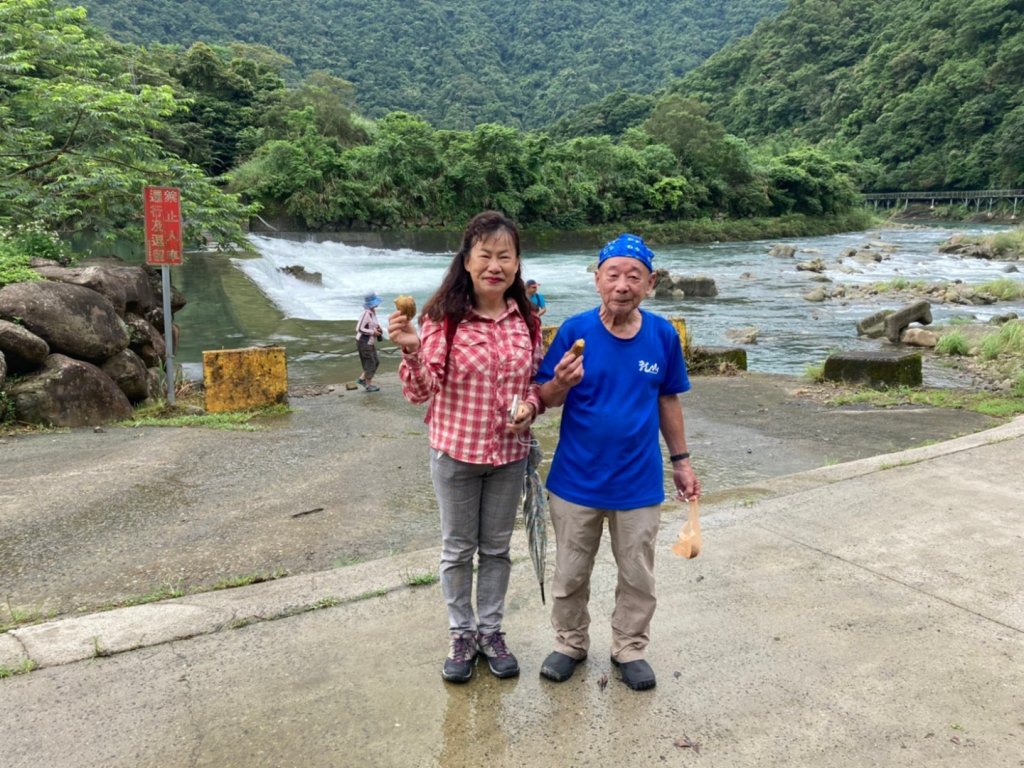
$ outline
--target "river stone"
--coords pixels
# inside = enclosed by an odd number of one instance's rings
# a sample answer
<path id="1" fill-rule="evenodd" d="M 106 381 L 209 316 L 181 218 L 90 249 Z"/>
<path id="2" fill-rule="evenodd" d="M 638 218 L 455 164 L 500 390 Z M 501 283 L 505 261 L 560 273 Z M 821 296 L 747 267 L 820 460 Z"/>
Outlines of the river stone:
<path id="1" fill-rule="evenodd" d="M 900 336 L 900 343 L 905 345 L 929 348 L 934 348 L 938 341 L 939 336 L 936 332 L 922 328 L 912 326 L 905 329 Z"/>
<path id="2" fill-rule="evenodd" d="M 880 262 L 883 260 L 883 254 L 869 250 L 862 250 L 857 252 L 853 257 L 854 260 L 865 264 Z"/>
<path id="3" fill-rule="evenodd" d="M 148 373 L 146 365 L 138 355 L 129 349 L 125 349 L 110 358 L 101 366 L 101 370 L 108 375 L 127 397 L 132 402 L 141 402 L 150 396 Z"/>
<path id="4" fill-rule="evenodd" d="M 37 368 L 43 363 L 50 351 L 48 344 L 38 336 L 20 325 L 4 320 L 0 320 L 0 351 L 6 356 L 9 369 L 12 373 L 28 372 Z"/>
<path id="5" fill-rule="evenodd" d="M 810 261 L 796 263 L 796 270 L 799 271 L 822 272 L 826 269 L 826 265 L 822 259 L 818 258 Z"/>
<path id="6" fill-rule="evenodd" d="M 26 375 L 7 387 L 8 395 L 14 403 L 16 418 L 24 422 L 62 427 L 77 427 L 97 425 L 129 418 L 133 411 L 128 398 L 104 372 L 94 365 L 59 354 L 50 354 L 44 363 L 41 372 Z"/>
<path id="7" fill-rule="evenodd" d="M 784 244 L 775 244 L 769 251 L 769 255 L 786 258 L 791 258 L 795 255 L 797 250 L 795 246 Z"/>
<path id="8" fill-rule="evenodd" d="M 739 328 L 725 330 L 725 336 L 732 341 L 738 344 L 745 345 L 756 344 L 759 333 L 759 329 L 754 326 L 747 326 Z"/>
<path id="9" fill-rule="evenodd" d="M 825 288 L 820 286 L 819 286 L 804 294 L 803 296 L 804 300 L 811 302 L 823 302 L 828 296 Z"/>
<path id="10" fill-rule="evenodd" d="M 303 265 L 291 265 L 280 268 L 280 271 L 302 281 L 318 285 L 322 284 L 322 273 L 318 272 L 308 272 Z"/>
<path id="11" fill-rule="evenodd" d="M 687 276 L 671 274 L 667 269 L 655 269 L 656 282 L 654 295 L 659 298 L 706 297 L 712 297 L 717 296 L 717 287 L 713 278 L 706 276 Z"/>
<path id="12" fill-rule="evenodd" d="M 676 281 L 676 288 L 683 290 L 687 297 L 703 297 L 710 298 L 718 295 L 717 286 L 714 278 L 707 276 L 679 276 Z"/>
<path id="13" fill-rule="evenodd" d="M 0 318 L 10 319 L 18 317 L 26 328 L 48 343 L 51 353 L 60 353 L 83 360 L 102 362 L 128 346 L 128 334 L 125 325 L 108 299 L 95 291 L 81 286 L 49 281 L 34 281 L 8 285 L 0 289 Z"/>

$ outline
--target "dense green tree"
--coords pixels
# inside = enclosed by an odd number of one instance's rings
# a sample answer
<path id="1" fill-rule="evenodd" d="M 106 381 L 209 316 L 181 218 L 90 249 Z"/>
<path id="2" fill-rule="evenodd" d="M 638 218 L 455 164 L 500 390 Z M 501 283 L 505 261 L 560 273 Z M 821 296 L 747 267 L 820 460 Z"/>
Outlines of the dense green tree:
<path id="1" fill-rule="evenodd" d="M 0 5 L 0 224 L 7 226 L 34 223 L 65 234 L 85 233 L 106 238 L 126 236 L 141 242 L 142 192 L 146 183 L 181 187 L 186 238 L 195 240 L 205 231 L 224 243 L 243 241 L 239 224 L 246 212 L 235 197 L 218 191 L 197 167 L 167 152 L 156 137 L 183 107 L 170 86 L 139 83 L 134 77 L 132 63 L 106 36 L 87 24 L 84 10 L 56 7 L 51 0 L 1 0 Z"/>
<path id="2" fill-rule="evenodd" d="M 620 137 L 630 128 L 641 124 L 649 117 L 657 101 L 653 95 L 632 93 L 620 89 L 591 104 L 586 105 L 572 114 L 558 120 L 547 129 L 548 133 L 557 138 L 569 138 L 587 135 L 607 135 L 616 138 Z"/>
<path id="3" fill-rule="evenodd" d="M 468 130 L 484 122 L 537 129 L 622 89 L 637 94 L 652 93 L 751 30 L 758 21 L 781 11 L 787 0 L 635 0 L 627 4 L 592 0 L 451 0 L 378 0 L 372 3 L 359 0 L 181 0 L 171 8 L 148 0 L 85 0 L 91 16 L 119 39 L 137 44 L 174 43 L 187 48 L 199 39 L 215 44 L 239 41 L 265 44 L 295 61 L 294 82 L 319 69 L 355 84 L 361 112 L 376 119 L 396 110 L 421 115 L 437 127 Z M 631 120 L 632 103 L 623 115 L 605 114 L 608 131 L 573 129 L 560 137 L 599 133 L 619 136 L 621 120 Z"/>
<path id="4" fill-rule="evenodd" d="M 1018 109 L 1024 104 L 1024 0 L 894 0 L 883 4 L 867 0 L 793 0 L 777 18 L 763 21 L 749 37 L 720 51 L 673 86 L 675 92 L 709 105 L 709 116 L 728 131 L 758 143 L 776 137 L 794 137 L 831 146 L 837 141 L 876 164 L 880 171 L 870 182 L 875 189 L 1024 187 L 1019 151 Z"/>

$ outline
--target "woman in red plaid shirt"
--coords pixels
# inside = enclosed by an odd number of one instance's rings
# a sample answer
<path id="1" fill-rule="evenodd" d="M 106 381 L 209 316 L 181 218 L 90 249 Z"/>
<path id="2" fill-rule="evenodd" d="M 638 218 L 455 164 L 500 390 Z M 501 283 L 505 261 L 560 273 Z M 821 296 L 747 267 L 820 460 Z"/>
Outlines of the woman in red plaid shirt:
<path id="1" fill-rule="evenodd" d="M 518 663 L 506 645 L 501 627 L 511 567 L 510 541 L 521 496 L 530 441 L 529 427 L 541 408 L 538 385 L 531 383 L 541 360 L 539 321 L 521 278 L 519 233 L 514 223 L 500 212 L 486 211 L 473 217 L 438 291 L 427 301 L 420 316 L 420 334 L 405 315 L 397 311 L 389 317 L 389 337 L 402 349 L 403 359 L 399 371 L 405 398 L 415 404 L 428 402 L 426 422 L 429 426 L 431 475 L 440 510 L 442 538 L 441 585 L 448 607 L 450 646 L 442 671 L 443 678 L 457 683 L 470 680 L 478 653 L 484 655 L 493 674 L 502 678 L 519 675 Z M 472 603 L 474 554 L 478 559 L 476 612 Z"/>

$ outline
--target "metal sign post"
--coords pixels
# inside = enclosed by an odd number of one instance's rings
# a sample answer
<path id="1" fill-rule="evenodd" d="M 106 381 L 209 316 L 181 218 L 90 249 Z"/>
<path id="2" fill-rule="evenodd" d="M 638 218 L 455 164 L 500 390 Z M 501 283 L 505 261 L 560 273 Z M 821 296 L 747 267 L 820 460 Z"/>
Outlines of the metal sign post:
<path id="1" fill-rule="evenodd" d="M 161 267 L 166 362 L 165 375 L 168 405 L 175 405 L 175 396 L 174 340 L 171 307 L 171 287 L 169 266 L 182 264 L 181 218 L 180 211 L 180 190 L 176 188 L 146 186 L 144 192 L 144 211 L 146 238 L 146 261 L 148 265 Z"/>

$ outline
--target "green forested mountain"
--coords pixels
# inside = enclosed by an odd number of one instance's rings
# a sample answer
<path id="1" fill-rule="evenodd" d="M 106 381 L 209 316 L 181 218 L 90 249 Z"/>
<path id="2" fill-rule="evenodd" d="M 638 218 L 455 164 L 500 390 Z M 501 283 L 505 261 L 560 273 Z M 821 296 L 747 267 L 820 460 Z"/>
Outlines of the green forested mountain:
<path id="1" fill-rule="evenodd" d="M 0 0 L 0 243 L 13 243 L 21 260 L 53 245 L 50 235 L 138 239 L 142 186 L 155 183 L 180 187 L 189 237 L 211 234 L 221 242 L 240 241 L 239 221 L 257 207 L 268 215 L 284 215 L 308 228 L 458 226 L 483 208 L 499 208 L 529 227 L 672 226 L 675 222 L 705 220 L 708 234 L 724 219 L 777 217 L 790 232 L 809 217 L 848 221 L 857 203 L 858 165 L 803 145 L 766 153 L 729 134 L 707 116 L 707 106 L 674 93 L 658 100 L 618 91 L 580 115 L 610 134 L 562 137 L 494 123 L 479 123 L 470 130 L 440 129 L 418 116 L 396 110 L 372 122 L 354 110 L 350 83 L 319 70 L 288 86 L 284 58 L 265 46 L 248 43 L 139 46 L 115 41 L 88 20 L 85 9 L 56 6 L 57 0 Z"/>
<path id="2" fill-rule="evenodd" d="M 466 129 L 487 121 L 528 128 L 538 128 L 620 89 L 648 94 L 687 72 L 727 43 L 748 33 L 758 20 L 781 11 L 786 0 L 484 0 L 213 0 L 184 0 L 170 5 L 144 0 L 84 0 L 91 20 L 109 30 L 116 39 L 143 44 L 162 42 L 190 46 L 193 42 L 222 43 L 234 41 L 263 44 L 291 58 L 299 77 L 320 69 L 354 83 L 359 112 L 374 118 L 396 109 L 421 115 L 437 127 Z"/>
<path id="3" fill-rule="evenodd" d="M 734 134 L 759 142 L 770 136 L 782 140 L 826 141 L 833 150 L 850 153 L 876 165 L 874 189 L 1024 187 L 1024 0 L 792 0 L 781 15 L 761 23 L 749 37 L 721 51 L 674 86 L 676 91 L 711 106 L 709 116 Z"/>

